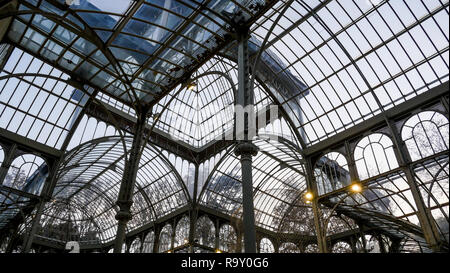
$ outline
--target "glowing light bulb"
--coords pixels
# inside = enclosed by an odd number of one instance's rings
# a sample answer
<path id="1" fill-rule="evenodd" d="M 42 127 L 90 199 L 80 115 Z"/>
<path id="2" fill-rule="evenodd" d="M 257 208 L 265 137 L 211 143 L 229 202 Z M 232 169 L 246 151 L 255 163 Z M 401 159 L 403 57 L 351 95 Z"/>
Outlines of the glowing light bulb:
<path id="1" fill-rule="evenodd" d="M 355 193 L 358 193 L 362 192 L 362 187 L 359 183 L 355 183 L 351 185 L 350 190 Z"/>
<path id="2" fill-rule="evenodd" d="M 307 192 L 304 196 L 306 200 L 307 201 L 311 201 L 314 197 L 314 196 L 311 192 Z"/>
<path id="3" fill-rule="evenodd" d="M 190 91 L 193 91 L 197 86 L 198 85 L 194 82 L 192 82 L 187 85 L 187 89 Z"/>

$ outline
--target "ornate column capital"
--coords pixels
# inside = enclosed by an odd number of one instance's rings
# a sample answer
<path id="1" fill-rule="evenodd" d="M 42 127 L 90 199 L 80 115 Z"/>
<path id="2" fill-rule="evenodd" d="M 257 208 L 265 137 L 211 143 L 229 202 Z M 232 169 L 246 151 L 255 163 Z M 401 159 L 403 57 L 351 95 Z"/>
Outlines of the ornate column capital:
<path id="1" fill-rule="evenodd" d="M 122 211 L 120 211 L 116 214 L 115 219 L 119 221 L 123 221 L 127 222 L 132 219 L 132 216 L 130 212 Z"/>
<path id="2" fill-rule="evenodd" d="M 249 142 L 245 141 L 240 143 L 236 146 L 235 151 L 234 151 L 237 156 L 256 156 L 259 150 L 259 148 L 251 142 Z"/>
<path id="3" fill-rule="evenodd" d="M 130 209 L 133 203 L 132 201 L 118 201 L 116 203 L 119 207 L 121 209 L 117 213 L 115 217 L 116 220 L 121 221 L 125 221 L 127 222 L 132 219 L 132 216 L 130 212 Z"/>

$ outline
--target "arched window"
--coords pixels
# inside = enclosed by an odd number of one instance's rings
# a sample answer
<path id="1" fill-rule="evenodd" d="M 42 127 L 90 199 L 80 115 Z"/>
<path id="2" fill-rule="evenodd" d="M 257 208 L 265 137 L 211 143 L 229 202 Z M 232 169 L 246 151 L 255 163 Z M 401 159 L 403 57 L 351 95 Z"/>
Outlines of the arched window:
<path id="1" fill-rule="evenodd" d="M 374 133 L 361 139 L 357 145 L 354 152 L 355 161 L 359 176 L 361 180 L 369 178 L 388 171 L 398 167 L 391 139 L 386 135 L 378 133 Z"/>
<path id="2" fill-rule="evenodd" d="M 260 253 L 274 253 L 275 251 L 275 249 L 273 243 L 267 238 L 262 238 L 260 242 Z"/>
<path id="3" fill-rule="evenodd" d="M 176 247 L 187 244 L 188 242 L 189 236 L 189 232 L 190 222 L 188 217 L 186 216 L 184 216 L 178 223 L 175 230 L 175 238 L 174 247 Z"/>
<path id="4" fill-rule="evenodd" d="M 423 253 L 424 251 L 420 243 L 413 239 L 409 238 L 406 238 L 402 240 L 402 241 L 399 249 L 401 253 Z"/>
<path id="5" fill-rule="evenodd" d="M 43 159 L 39 157 L 32 154 L 25 154 L 16 158 L 12 163 L 9 169 L 4 181 L 4 185 L 38 195 L 40 192 L 47 176 L 48 176 L 48 169 L 47 165 Z"/>
<path id="6" fill-rule="evenodd" d="M 425 111 L 413 116 L 407 120 L 402 129 L 402 138 L 406 145 L 412 160 L 414 161 L 449 149 L 449 121 L 445 116 L 437 112 L 431 111 Z"/>
<path id="7" fill-rule="evenodd" d="M 171 249 L 172 237 L 172 227 L 169 225 L 171 224 L 168 224 L 164 226 L 160 233 L 159 246 L 159 253 L 165 252 Z"/>
<path id="8" fill-rule="evenodd" d="M 307 253 L 319 253 L 319 248 L 317 244 L 308 244 L 310 245 L 306 246 L 304 252 Z"/>
<path id="9" fill-rule="evenodd" d="M 115 127 L 111 125 L 107 125 L 107 124 L 92 117 L 88 117 L 87 115 L 84 115 L 76 129 L 68 145 L 67 150 L 71 150 L 77 146 L 92 140 L 103 137 L 112 136 L 116 136 L 119 134 Z"/>
<path id="10" fill-rule="evenodd" d="M 377 237 L 372 235 L 365 235 L 364 238 L 366 242 L 365 248 L 365 252 L 370 253 L 382 253 L 382 245 Z M 389 249 L 391 244 L 391 240 L 387 237 L 383 235 L 380 235 L 380 238 L 383 242 L 384 252 L 389 252 Z M 363 242 L 362 237 L 359 237 L 356 244 L 356 248 L 357 252 L 361 253 L 364 252 L 364 246 Z"/>
<path id="11" fill-rule="evenodd" d="M 344 215 L 339 215 L 341 216 L 331 216 L 328 222 L 326 233 L 327 235 L 331 235 L 336 234 L 355 229 L 358 227 L 354 221 L 354 220 Z"/>
<path id="12" fill-rule="evenodd" d="M 300 253 L 300 249 L 295 244 L 290 242 L 286 242 L 286 243 L 281 244 L 279 248 L 279 253 Z"/>
<path id="13" fill-rule="evenodd" d="M 153 231 L 150 231 L 146 236 L 143 243 L 142 249 L 142 253 L 152 253 L 153 251 L 154 242 L 155 236 Z"/>
<path id="14" fill-rule="evenodd" d="M 132 243 L 130 247 L 130 248 L 129 252 L 132 253 L 141 253 L 141 240 L 138 238 L 136 238 Z"/>
<path id="15" fill-rule="evenodd" d="M 352 253 L 352 249 L 350 245 L 349 244 L 345 242 L 340 241 L 336 243 L 335 243 L 332 248 L 331 251 L 333 253 Z"/>
<path id="16" fill-rule="evenodd" d="M 341 188 L 346 186 L 350 184 L 350 176 L 347 161 L 344 155 L 337 152 L 331 152 L 321 157 L 316 163 L 315 166 L 315 176 L 319 194 L 324 194 Z"/>
<path id="17" fill-rule="evenodd" d="M 238 252 L 237 249 L 237 236 L 236 232 L 232 226 L 228 224 L 225 224 L 220 227 L 219 234 L 219 249 L 226 252 L 234 253 Z"/>
<path id="18" fill-rule="evenodd" d="M 416 181 L 421 187 L 421 191 L 426 207 L 429 208 L 439 231 L 448 243 L 449 239 L 449 212 L 448 208 L 449 194 L 449 180 L 450 168 L 448 158 L 448 156 L 444 157 L 440 157 L 417 164 L 414 168 Z"/>
<path id="19" fill-rule="evenodd" d="M 388 237 L 384 235 L 380 235 L 380 238 L 382 242 L 382 246 L 381 244 L 380 247 L 384 248 L 385 253 L 387 253 L 391 252 L 392 240 Z"/>
<path id="20" fill-rule="evenodd" d="M 213 248 L 214 248 L 215 244 L 215 228 L 213 223 L 208 217 L 204 216 L 203 216 L 199 218 L 198 217 L 195 228 L 195 240 L 199 240 L 198 241 L 199 244 Z"/>

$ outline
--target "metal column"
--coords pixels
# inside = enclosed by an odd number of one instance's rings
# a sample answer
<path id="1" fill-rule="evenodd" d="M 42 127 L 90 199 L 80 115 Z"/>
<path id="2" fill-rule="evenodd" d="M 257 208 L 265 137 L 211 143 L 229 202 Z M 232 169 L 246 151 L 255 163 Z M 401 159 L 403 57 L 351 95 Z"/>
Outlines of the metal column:
<path id="1" fill-rule="evenodd" d="M 254 124 L 253 91 L 250 87 L 249 70 L 249 63 L 248 46 L 249 32 L 248 28 L 243 27 L 237 29 L 238 47 L 238 93 L 236 99 L 236 109 L 245 109 L 245 113 L 237 113 L 235 119 L 235 131 L 237 139 L 240 141 L 235 150 L 235 154 L 240 157 L 242 169 L 243 208 L 243 220 L 245 253 L 256 253 L 256 242 L 255 221 L 253 199 L 252 166 L 252 157 L 257 155 L 258 149 L 251 141 L 253 136 L 252 134 L 256 128 L 256 124 Z M 239 124 L 243 125 L 243 128 L 238 126 Z M 243 129 L 243 132 L 239 131 Z"/>
<path id="2" fill-rule="evenodd" d="M 188 240 L 189 246 L 189 253 L 194 253 L 194 248 L 195 230 L 195 226 L 197 219 L 198 212 L 197 205 L 198 182 L 199 169 L 199 165 L 195 163 L 195 174 L 194 185 L 192 201 L 191 208 L 189 215 L 190 220 Z"/>
<path id="3" fill-rule="evenodd" d="M 307 187 L 309 191 L 313 194 L 314 198 L 311 202 L 313 213 L 314 221 L 316 232 L 317 242 L 320 253 L 327 253 L 328 251 L 326 239 L 326 234 L 324 234 L 322 224 L 322 220 L 318 200 L 317 201 L 318 192 L 316 183 L 313 170 L 311 158 L 305 158 Z"/>
<path id="4" fill-rule="evenodd" d="M 132 217 L 130 210 L 132 204 L 133 192 L 137 173 L 139 166 L 139 162 L 141 155 L 141 151 L 144 141 L 144 133 L 146 122 L 147 111 L 139 113 L 134 134 L 133 141 L 128 160 L 126 160 L 122 182 L 120 188 L 118 200 L 116 203 L 119 207 L 119 211 L 116 215 L 116 220 L 118 220 L 118 225 L 116 238 L 114 248 L 114 253 L 121 253 L 123 242 L 124 244 L 126 233 L 126 226 L 128 222 Z"/>
<path id="5" fill-rule="evenodd" d="M 215 249 L 217 252 L 220 248 L 220 224 L 219 219 L 216 219 L 215 224 Z"/>
<path id="6" fill-rule="evenodd" d="M 235 154 L 241 157 L 242 173 L 243 206 L 243 218 L 244 240 L 245 253 L 256 253 L 256 242 L 255 219 L 254 213 L 253 194 L 252 171 L 252 157 L 256 155 L 258 150 L 256 146 L 249 142 L 242 142 L 236 147 Z"/>
<path id="7" fill-rule="evenodd" d="M 49 167 L 50 170 L 41 193 L 41 199 L 38 204 L 36 210 L 36 214 L 31 224 L 28 234 L 24 239 L 23 246 L 23 253 L 27 253 L 30 251 L 34 237 L 37 231 L 46 203 L 50 201 L 55 186 L 57 181 L 57 170 L 60 163 L 62 159 L 62 156 L 59 160 L 55 160 Z"/>

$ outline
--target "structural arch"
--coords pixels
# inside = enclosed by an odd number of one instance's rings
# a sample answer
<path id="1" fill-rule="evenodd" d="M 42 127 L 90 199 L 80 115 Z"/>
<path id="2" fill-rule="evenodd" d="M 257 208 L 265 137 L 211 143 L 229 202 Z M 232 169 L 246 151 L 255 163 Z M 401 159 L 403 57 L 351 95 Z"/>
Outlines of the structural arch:
<path id="1" fill-rule="evenodd" d="M 387 135 L 379 133 L 374 133 L 362 138 L 357 144 L 354 150 L 354 158 L 360 181 L 377 175 L 389 171 L 399 166 L 394 152 L 392 140 Z"/>

